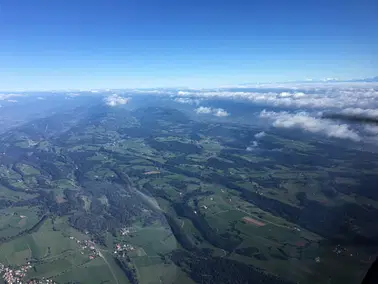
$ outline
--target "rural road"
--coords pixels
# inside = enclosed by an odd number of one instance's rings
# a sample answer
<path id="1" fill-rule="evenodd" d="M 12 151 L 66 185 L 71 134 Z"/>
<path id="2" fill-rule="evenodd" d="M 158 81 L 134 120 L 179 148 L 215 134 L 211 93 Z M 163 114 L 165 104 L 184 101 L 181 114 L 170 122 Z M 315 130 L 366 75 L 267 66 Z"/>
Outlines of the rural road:
<path id="1" fill-rule="evenodd" d="M 118 280 L 113 270 L 112 269 L 111 265 L 109 264 L 107 260 L 101 252 L 101 250 L 96 247 L 96 250 L 98 250 L 100 258 L 101 257 L 102 258 L 109 268 L 110 271 L 117 284 L 119 284 Z"/>

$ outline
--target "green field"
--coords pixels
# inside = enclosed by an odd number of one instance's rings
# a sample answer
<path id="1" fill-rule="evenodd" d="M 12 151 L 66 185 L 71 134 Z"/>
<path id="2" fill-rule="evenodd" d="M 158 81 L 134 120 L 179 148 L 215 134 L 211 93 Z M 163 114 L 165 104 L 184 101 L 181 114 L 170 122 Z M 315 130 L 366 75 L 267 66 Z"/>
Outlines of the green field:
<path id="1" fill-rule="evenodd" d="M 0 231 L 2 237 L 10 237 L 15 236 L 23 231 L 30 229 L 41 219 L 37 215 L 37 211 L 35 208 L 21 207 L 11 207 L 13 208 L 4 209 L 0 210 Z"/>

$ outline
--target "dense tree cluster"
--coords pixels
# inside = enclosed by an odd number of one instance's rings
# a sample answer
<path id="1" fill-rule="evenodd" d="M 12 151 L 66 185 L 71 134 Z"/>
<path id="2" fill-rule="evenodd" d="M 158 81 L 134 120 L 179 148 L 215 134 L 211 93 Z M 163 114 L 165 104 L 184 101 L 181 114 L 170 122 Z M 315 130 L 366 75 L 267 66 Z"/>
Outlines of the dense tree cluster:
<path id="1" fill-rule="evenodd" d="M 199 252 L 191 253 L 185 251 L 177 250 L 172 253 L 171 259 L 174 263 L 179 266 L 190 275 L 191 278 L 197 283 L 252 283 L 281 284 L 290 283 L 292 282 L 285 281 L 275 276 L 267 274 L 249 265 L 240 262 L 225 258 L 208 256 L 206 253 Z"/>
<path id="2" fill-rule="evenodd" d="M 115 259 L 117 264 L 122 270 L 124 272 L 128 279 L 131 284 L 138 284 L 139 282 L 137 276 L 136 270 L 131 263 L 129 258 L 127 256 L 126 258 L 116 257 Z"/>

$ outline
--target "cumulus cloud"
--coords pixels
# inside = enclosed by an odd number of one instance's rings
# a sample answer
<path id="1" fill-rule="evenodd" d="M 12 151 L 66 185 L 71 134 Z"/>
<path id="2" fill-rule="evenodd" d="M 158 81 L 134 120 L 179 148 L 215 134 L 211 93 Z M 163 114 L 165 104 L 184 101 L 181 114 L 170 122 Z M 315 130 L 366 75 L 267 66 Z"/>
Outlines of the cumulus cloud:
<path id="1" fill-rule="evenodd" d="M 205 107 L 201 106 L 196 109 L 195 110 L 196 113 L 201 114 L 208 114 L 212 113 L 212 108 L 208 107 Z"/>
<path id="2" fill-rule="evenodd" d="M 128 98 L 122 97 L 116 94 L 112 94 L 104 99 L 106 105 L 114 107 L 113 106 L 128 104 L 127 103 L 129 102 L 130 98 Z"/>
<path id="3" fill-rule="evenodd" d="M 265 136 L 267 134 L 263 131 L 261 132 L 260 132 L 254 135 L 255 138 L 258 139 L 259 139 Z"/>
<path id="4" fill-rule="evenodd" d="M 253 141 L 251 146 L 249 146 L 245 149 L 248 151 L 254 151 L 258 146 L 258 142 L 257 141 Z"/>
<path id="5" fill-rule="evenodd" d="M 199 114 L 212 114 L 218 117 L 225 117 L 230 115 L 227 111 L 221 108 L 216 108 L 206 107 L 200 106 L 199 108 L 195 109 L 195 112 Z"/>
<path id="6" fill-rule="evenodd" d="M 265 118 L 273 120 L 273 126 L 279 128 L 295 128 L 302 129 L 309 132 L 316 133 L 324 134 L 330 137 L 348 139 L 355 141 L 360 141 L 361 139 L 357 132 L 353 130 L 346 124 L 338 124 L 333 121 L 311 117 L 308 113 L 304 112 L 295 113 L 283 112 L 279 112 L 269 111 L 263 110 L 260 114 L 260 118 Z"/>
<path id="7" fill-rule="evenodd" d="M 229 116 L 229 113 L 223 109 L 219 108 L 218 109 L 214 109 L 213 111 L 214 115 L 220 117 L 224 117 Z"/>
<path id="8" fill-rule="evenodd" d="M 185 91 L 178 91 L 177 94 L 182 96 L 189 95 L 192 93 Z"/>

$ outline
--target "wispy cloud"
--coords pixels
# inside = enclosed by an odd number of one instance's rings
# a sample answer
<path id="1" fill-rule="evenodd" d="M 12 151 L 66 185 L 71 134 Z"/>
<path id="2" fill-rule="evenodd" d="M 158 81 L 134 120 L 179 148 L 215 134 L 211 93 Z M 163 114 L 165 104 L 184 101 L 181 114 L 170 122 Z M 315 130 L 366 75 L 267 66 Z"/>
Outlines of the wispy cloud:
<path id="1" fill-rule="evenodd" d="M 174 101 L 179 103 L 188 104 L 194 104 L 198 105 L 200 102 L 200 100 L 188 98 L 182 97 L 178 97 L 180 98 L 175 98 Z"/>
<path id="2" fill-rule="evenodd" d="M 71 97 L 75 97 L 80 96 L 80 93 L 67 93 L 66 96 Z"/>
<path id="3" fill-rule="evenodd" d="M 344 110 L 342 110 L 342 113 L 347 114 L 356 115 L 360 115 L 370 117 L 378 117 L 378 109 L 371 109 L 353 108 L 348 108 Z"/>
<path id="4" fill-rule="evenodd" d="M 378 126 L 374 125 L 365 125 L 364 128 L 365 132 L 366 132 L 371 135 L 378 135 Z"/>
<path id="5" fill-rule="evenodd" d="M 254 151 L 258 146 L 258 142 L 256 141 L 252 141 L 252 145 L 247 147 L 246 150 L 249 151 Z"/>
<path id="6" fill-rule="evenodd" d="M 271 119 L 273 122 L 272 126 L 279 128 L 295 128 L 302 129 L 309 132 L 316 133 L 324 134 L 330 137 L 348 139 L 355 141 L 360 141 L 361 139 L 357 132 L 353 130 L 346 124 L 338 124 L 332 121 L 328 120 L 311 117 L 308 113 L 304 112 L 295 113 L 283 112 L 279 112 L 269 111 L 263 110 L 260 114 L 261 118 Z"/>
<path id="7" fill-rule="evenodd" d="M 115 106 L 120 105 L 124 105 L 128 103 L 130 99 L 131 98 L 128 98 L 122 97 L 116 94 L 112 94 L 104 99 L 106 105 L 114 107 Z"/>
<path id="8" fill-rule="evenodd" d="M 21 97 L 26 95 L 24 94 L 16 94 L 10 93 L 8 94 L 0 93 L 0 100 L 6 100 L 11 101 L 7 99 L 10 99 L 8 98 L 17 97 Z"/>
<path id="9" fill-rule="evenodd" d="M 19 100 L 11 99 L 6 100 L 11 103 L 17 103 L 18 101 Z"/>
<path id="10" fill-rule="evenodd" d="M 221 108 L 217 108 L 205 107 L 201 106 L 196 109 L 195 110 L 196 113 L 201 114 L 212 114 L 218 117 L 226 117 L 230 115 L 227 111 Z"/>
<path id="11" fill-rule="evenodd" d="M 263 131 L 261 132 L 260 132 L 254 135 L 255 138 L 258 139 L 259 139 L 265 136 L 267 134 Z"/>

